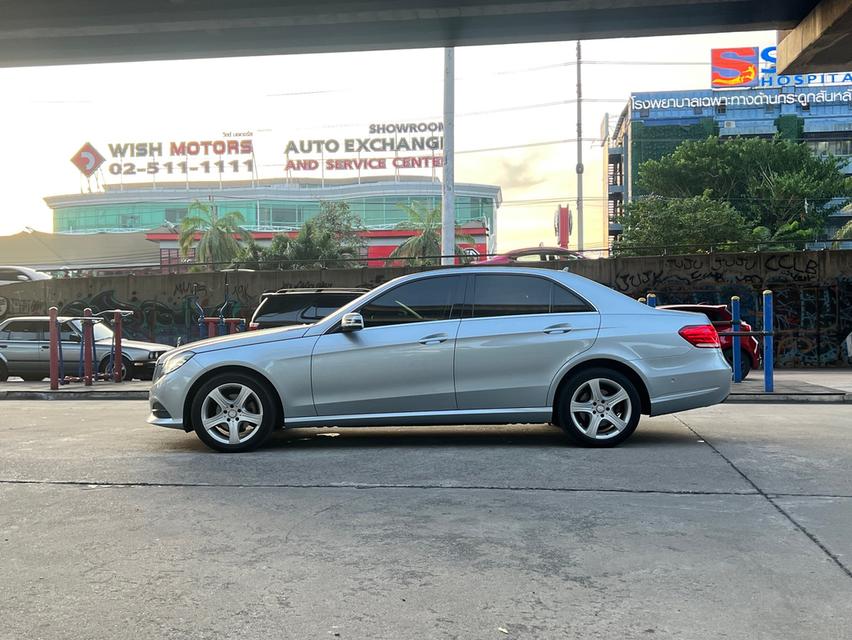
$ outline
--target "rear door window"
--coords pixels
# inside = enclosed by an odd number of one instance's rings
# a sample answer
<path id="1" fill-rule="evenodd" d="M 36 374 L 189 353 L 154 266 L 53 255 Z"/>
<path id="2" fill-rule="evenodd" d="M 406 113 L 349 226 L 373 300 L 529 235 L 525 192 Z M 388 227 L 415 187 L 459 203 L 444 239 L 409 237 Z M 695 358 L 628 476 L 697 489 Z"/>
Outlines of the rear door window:
<path id="1" fill-rule="evenodd" d="M 473 313 L 474 317 L 492 317 L 516 315 L 545 314 L 550 312 L 552 283 L 546 279 L 532 276 L 514 275 L 477 275 L 475 279 L 474 302 Z"/>
<path id="2" fill-rule="evenodd" d="M 47 333 L 48 326 L 47 322 L 33 321 L 16 321 L 8 324 L 5 329 L 8 333 L 8 340 L 31 341 L 37 341 L 48 338 L 42 335 Z"/>

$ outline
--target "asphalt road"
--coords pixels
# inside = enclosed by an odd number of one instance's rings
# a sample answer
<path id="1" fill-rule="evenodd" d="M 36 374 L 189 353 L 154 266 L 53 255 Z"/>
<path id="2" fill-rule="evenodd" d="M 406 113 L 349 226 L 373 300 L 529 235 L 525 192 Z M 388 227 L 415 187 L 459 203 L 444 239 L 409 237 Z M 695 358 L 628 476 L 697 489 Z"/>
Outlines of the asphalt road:
<path id="1" fill-rule="evenodd" d="M 731 405 L 644 421 L 630 442 L 614 450 L 572 449 L 549 427 L 309 430 L 280 433 L 261 451 L 238 456 L 209 453 L 193 435 L 146 426 L 146 403 L 110 401 L 0 402 L 0 639 L 237 638 L 468 639 L 513 638 L 832 639 L 852 637 L 852 405 Z"/>

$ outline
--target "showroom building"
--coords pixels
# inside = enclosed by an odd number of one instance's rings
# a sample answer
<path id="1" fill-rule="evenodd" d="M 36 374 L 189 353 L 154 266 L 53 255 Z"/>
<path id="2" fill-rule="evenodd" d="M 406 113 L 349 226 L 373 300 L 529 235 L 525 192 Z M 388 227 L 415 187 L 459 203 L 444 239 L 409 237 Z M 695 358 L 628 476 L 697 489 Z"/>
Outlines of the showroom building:
<path id="1" fill-rule="evenodd" d="M 119 185 L 107 185 L 99 192 L 46 197 L 45 201 L 53 211 L 53 232 L 68 234 L 145 231 L 149 240 L 159 245 L 161 266 L 174 265 L 181 262 L 178 250 L 178 227 L 193 203 L 198 202 L 214 207 L 219 215 L 238 210 L 245 220 L 244 226 L 261 246 L 268 244 L 275 235 L 285 233 L 294 236 L 305 222 L 319 213 L 321 201 L 345 202 L 363 222 L 369 263 L 378 266 L 405 239 L 416 234 L 416 230 L 407 226 L 408 215 L 402 206 L 418 202 L 431 209 L 441 207 L 441 182 L 427 176 L 376 176 L 367 178 L 338 180 L 308 178 L 271 180 L 233 181 L 220 185 L 202 182 Z M 493 252 L 496 239 L 496 213 L 502 198 L 500 186 L 456 183 L 455 188 L 456 221 L 463 233 L 473 238 L 473 244 L 465 247 L 481 254 Z"/>

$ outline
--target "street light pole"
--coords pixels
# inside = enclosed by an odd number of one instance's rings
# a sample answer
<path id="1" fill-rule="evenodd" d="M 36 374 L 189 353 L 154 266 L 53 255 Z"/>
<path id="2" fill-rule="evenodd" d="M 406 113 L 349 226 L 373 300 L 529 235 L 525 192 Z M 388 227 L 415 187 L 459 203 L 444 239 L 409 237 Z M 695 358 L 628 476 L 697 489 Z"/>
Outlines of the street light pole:
<path id="1" fill-rule="evenodd" d="M 446 47 L 444 61 L 444 110 L 443 114 L 444 132 L 444 157 L 442 195 L 442 238 L 441 243 L 442 265 L 453 265 L 455 261 L 455 256 L 454 165 L 454 47 Z"/>
<path id="2" fill-rule="evenodd" d="M 584 246 L 583 231 L 583 175 L 584 171 L 583 160 L 582 119 L 582 90 L 581 67 L 581 43 L 578 39 L 576 47 L 576 62 L 577 84 L 576 88 L 577 96 L 577 162 L 576 166 L 577 182 L 577 245 L 578 251 L 582 251 Z"/>

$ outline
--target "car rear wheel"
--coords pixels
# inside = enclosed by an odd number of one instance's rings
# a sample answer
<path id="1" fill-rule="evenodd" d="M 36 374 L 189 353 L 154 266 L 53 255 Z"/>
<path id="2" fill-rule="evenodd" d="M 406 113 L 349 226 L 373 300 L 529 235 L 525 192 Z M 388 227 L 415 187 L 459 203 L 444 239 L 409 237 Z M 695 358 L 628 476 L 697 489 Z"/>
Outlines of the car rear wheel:
<path id="1" fill-rule="evenodd" d="M 752 368 L 751 357 L 747 351 L 743 350 L 741 353 L 741 379 L 745 380 Z M 733 353 L 731 349 L 726 349 L 723 353 L 724 356 L 729 365 L 733 368 Z"/>
<path id="2" fill-rule="evenodd" d="M 9 375 L 7 366 L 4 362 L 0 361 L 0 382 L 4 382 L 7 381 Z"/>
<path id="3" fill-rule="evenodd" d="M 618 445 L 629 437 L 637 427 L 640 418 L 641 406 L 639 395 L 633 383 L 624 375 L 614 370 L 603 368 L 591 368 L 575 374 L 562 389 L 558 403 L 558 423 L 571 441 L 581 445 L 595 447 L 610 447 Z"/>
<path id="4" fill-rule="evenodd" d="M 252 376 L 241 373 L 224 373 L 214 377 L 203 385 L 194 398 L 191 409 L 192 425 L 197 435 L 208 447 L 221 452 L 241 452 L 253 450 L 264 442 L 277 422 L 277 406 L 269 389 Z"/>

